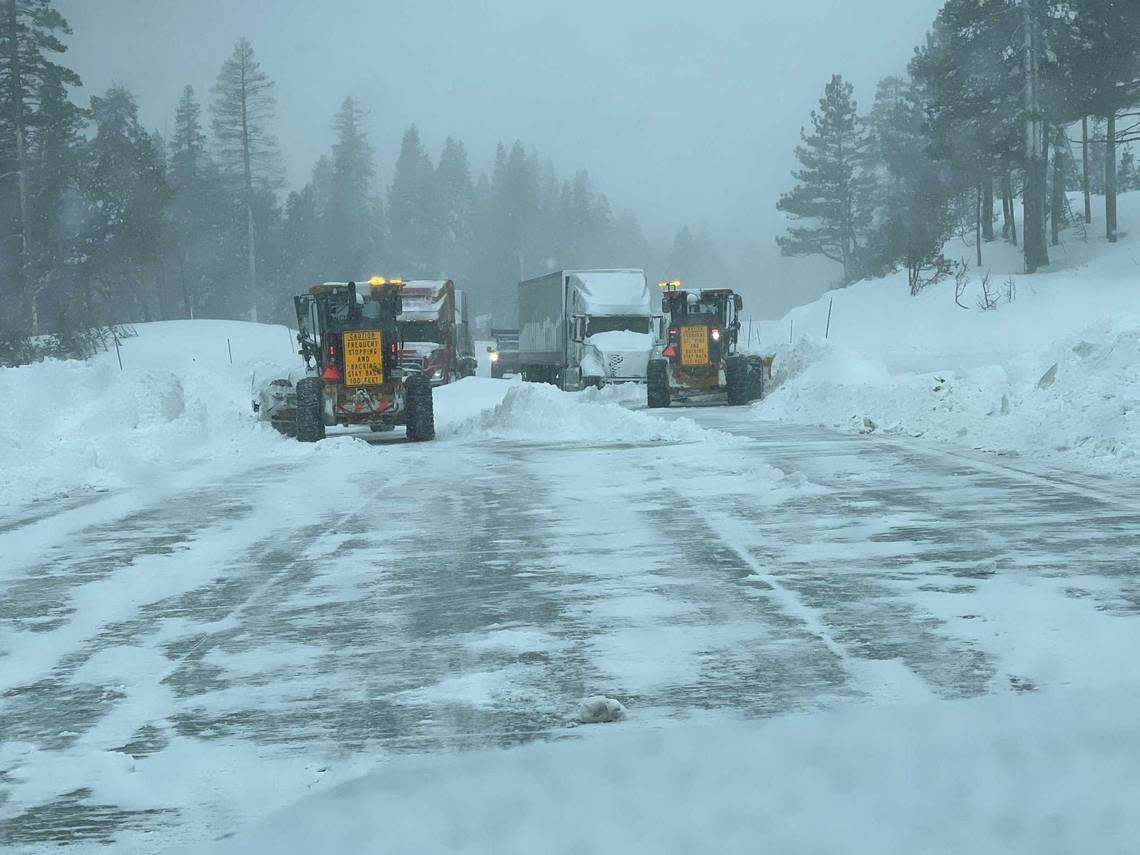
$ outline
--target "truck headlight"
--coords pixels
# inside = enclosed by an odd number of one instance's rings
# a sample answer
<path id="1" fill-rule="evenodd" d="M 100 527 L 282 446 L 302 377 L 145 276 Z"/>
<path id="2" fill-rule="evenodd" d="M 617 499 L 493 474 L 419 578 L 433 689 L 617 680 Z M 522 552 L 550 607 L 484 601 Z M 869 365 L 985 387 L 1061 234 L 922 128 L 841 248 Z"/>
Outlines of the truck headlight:
<path id="1" fill-rule="evenodd" d="M 432 373 L 430 377 L 431 380 L 438 380 L 442 379 L 444 371 L 442 367 L 437 367 Z"/>
<path id="2" fill-rule="evenodd" d="M 713 341 L 719 341 L 721 337 L 721 333 L 719 329 L 713 329 L 711 332 L 711 337 Z"/>
<path id="3" fill-rule="evenodd" d="M 499 352 L 491 352 L 489 356 L 491 362 L 494 363 L 499 361 Z"/>

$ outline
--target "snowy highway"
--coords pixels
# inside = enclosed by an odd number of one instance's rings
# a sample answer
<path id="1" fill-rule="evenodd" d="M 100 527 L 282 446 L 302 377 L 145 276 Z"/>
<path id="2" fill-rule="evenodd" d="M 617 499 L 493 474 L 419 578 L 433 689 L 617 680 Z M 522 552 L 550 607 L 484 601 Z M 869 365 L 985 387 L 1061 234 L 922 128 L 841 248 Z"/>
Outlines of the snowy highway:
<path id="1" fill-rule="evenodd" d="M 155 851 L 217 839 L 285 805 L 384 763 L 392 754 L 435 753 L 576 737 L 574 710 L 583 697 L 606 694 L 629 707 L 630 727 L 651 728 L 709 715 L 767 717 L 846 704 L 1032 691 L 1110 672 L 1139 641 L 1140 502 L 1115 483 L 895 438 L 865 437 L 763 422 L 747 409 L 675 408 L 661 418 L 690 418 L 705 429 L 692 441 L 516 441 L 451 437 L 430 445 L 331 443 L 311 455 L 226 470 L 207 461 L 162 484 L 32 505 L 0 520 L 0 551 L 5 563 L 0 601 L 0 847 L 29 852 L 64 843 L 67 851 Z"/>

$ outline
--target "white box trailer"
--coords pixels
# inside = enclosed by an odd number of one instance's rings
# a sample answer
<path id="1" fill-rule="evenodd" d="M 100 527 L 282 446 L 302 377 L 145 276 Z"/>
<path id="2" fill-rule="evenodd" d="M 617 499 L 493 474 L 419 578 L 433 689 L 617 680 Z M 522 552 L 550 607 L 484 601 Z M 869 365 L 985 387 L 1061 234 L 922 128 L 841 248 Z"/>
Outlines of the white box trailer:
<path id="1" fill-rule="evenodd" d="M 519 283 L 519 361 L 524 380 L 550 383 L 569 390 L 614 383 L 645 382 L 647 366 L 659 337 L 660 315 L 655 312 L 651 292 L 643 270 L 625 269 L 617 270 L 564 270 Z"/>

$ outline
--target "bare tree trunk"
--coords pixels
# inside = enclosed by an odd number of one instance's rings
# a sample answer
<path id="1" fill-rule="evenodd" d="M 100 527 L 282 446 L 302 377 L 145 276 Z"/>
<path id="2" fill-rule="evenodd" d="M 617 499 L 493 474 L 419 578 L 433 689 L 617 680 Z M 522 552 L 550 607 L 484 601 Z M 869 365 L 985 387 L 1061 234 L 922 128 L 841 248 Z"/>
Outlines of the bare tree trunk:
<path id="1" fill-rule="evenodd" d="M 982 214 L 983 204 L 982 200 L 983 192 L 982 182 L 978 182 L 976 189 L 976 204 L 975 208 L 976 218 L 976 244 L 977 264 L 980 269 L 983 265 L 982 246 Z"/>
<path id="2" fill-rule="evenodd" d="M 1062 150 L 1065 132 L 1063 125 L 1058 125 L 1055 131 L 1054 140 L 1053 175 L 1053 186 L 1051 203 L 1052 235 L 1052 246 L 1058 246 L 1060 242 L 1060 233 L 1064 210 L 1065 189 Z"/>
<path id="3" fill-rule="evenodd" d="M 253 193 L 250 131 L 248 121 L 248 93 L 246 89 L 245 68 L 243 63 L 242 76 L 241 114 L 243 161 L 246 211 L 247 215 L 247 238 L 250 314 L 250 320 L 255 323 L 258 321 L 256 259 L 255 226 L 253 207 Z"/>
<path id="4" fill-rule="evenodd" d="M 1003 226 L 1002 235 L 1004 240 L 1009 240 L 1011 236 L 1011 222 L 1013 214 L 1013 203 L 1010 174 L 1007 172 L 1003 175 L 1001 188 L 1003 212 Z"/>
<path id="5" fill-rule="evenodd" d="M 167 289 L 167 279 L 165 258 L 164 254 L 160 251 L 158 262 L 158 269 L 154 278 L 156 289 L 159 319 L 163 321 L 169 320 L 166 291 Z"/>
<path id="6" fill-rule="evenodd" d="M 983 183 L 982 218 L 982 237 L 984 241 L 991 242 L 995 241 L 994 222 L 994 203 L 993 176 L 987 175 Z"/>
<path id="7" fill-rule="evenodd" d="M 10 66 L 8 80 L 17 163 L 17 171 L 21 244 L 21 275 L 20 290 L 26 302 L 31 289 L 31 225 L 28 209 L 28 167 L 26 147 L 26 124 L 24 114 L 24 100 L 19 33 L 19 20 L 16 0 L 8 0 L 6 7 L 7 24 L 11 37 L 9 41 L 9 58 Z M 38 334 L 38 311 L 35 305 L 35 295 L 31 293 L 31 305 L 26 307 L 29 313 L 32 335 Z"/>
<path id="8" fill-rule="evenodd" d="M 1084 116 L 1082 120 L 1082 153 L 1083 161 L 1082 186 L 1084 201 L 1084 214 L 1086 224 L 1092 224 L 1092 211 L 1090 183 L 1090 157 L 1088 123 L 1088 117 Z"/>
<path id="9" fill-rule="evenodd" d="M 1046 239 L 1047 153 L 1046 138 L 1047 134 L 1039 97 L 1039 52 L 1040 46 L 1036 20 L 1031 2 L 1023 2 L 1026 83 L 1025 92 L 1026 104 L 1025 143 L 1026 151 L 1025 182 L 1023 190 L 1024 230 L 1023 248 L 1026 272 L 1032 273 L 1049 264 L 1048 244 Z"/>
<path id="10" fill-rule="evenodd" d="M 182 294 L 187 318 L 194 319 L 194 309 L 186 276 L 185 263 L 185 253 L 179 246 L 177 253 L 179 268 L 179 276 Z"/>
<path id="11" fill-rule="evenodd" d="M 1105 178 L 1106 230 L 1107 239 L 1113 243 L 1118 241 L 1117 182 L 1116 123 L 1116 112 L 1111 112 L 1107 118 L 1106 145 Z"/>

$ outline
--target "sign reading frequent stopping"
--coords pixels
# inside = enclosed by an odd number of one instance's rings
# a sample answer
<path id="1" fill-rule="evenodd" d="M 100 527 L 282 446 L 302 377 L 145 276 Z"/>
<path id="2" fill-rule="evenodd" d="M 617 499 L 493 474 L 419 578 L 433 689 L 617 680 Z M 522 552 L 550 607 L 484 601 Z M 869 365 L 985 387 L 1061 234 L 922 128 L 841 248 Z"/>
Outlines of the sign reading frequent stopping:
<path id="1" fill-rule="evenodd" d="M 345 373 L 346 385 L 378 385 L 384 383 L 382 337 L 380 331 L 346 331 L 343 336 Z"/>

